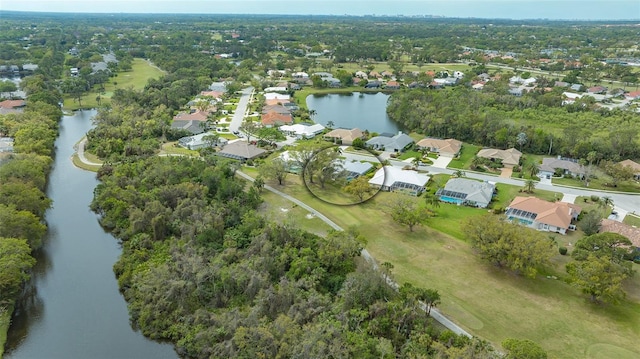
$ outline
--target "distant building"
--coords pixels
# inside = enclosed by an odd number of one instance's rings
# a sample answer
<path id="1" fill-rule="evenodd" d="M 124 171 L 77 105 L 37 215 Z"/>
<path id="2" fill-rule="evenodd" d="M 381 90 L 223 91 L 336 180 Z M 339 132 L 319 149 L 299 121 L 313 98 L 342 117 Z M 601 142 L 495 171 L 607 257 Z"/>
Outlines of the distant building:
<path id="1" fill-rule="evenodd" d="M 195 150 L 207 147 L 211 147 L 212 144 L 206 138 L 206 136 L 210 136 L 212 134 L 207 132 L 208 133 L 201 133 L 193 136 L 183 137 L 178 140 L 178 144 L 182 147 L 192 150 Z M 221 145 L 222 146 L 229 142 L 228 140 L 222 137 L 218 137 L 216 142 L 213 146 Z"/>
<path id="2" fill-rule="evenodd" d="M 337 144 L 341 144 L 349 146 L 353 144 L 353 141 L 357 138 L 363 138 L 364 134 L 359 128 L 355 128 L 353 129 L 335 129 L 324 135 L 323 138 L 326 140 L 331 141 Z"/>
<path id="3" fill-rule="evenodd" d="M 462 146 L 462 142 L 454 139 L 446 139 L 428 138 L 424 138 L 416 143 L 416 147 L 419 149 L 425 149 L 431 152 L 435 152 L 442 156 L 449 157 L 454 157 L 458 155 L 460 151 Z"/>
<path id="4" fill-rule="evenodd" d="M 388 137 L 382 135 L 372 138 L 366 142 L 367 147 L 371 148 L 375 150 L 383 151 L 396 152 L 402 152 L 415 142 L 411 137 L 401 132 L 396 135 L 392 137 Z"/>
<path id="5" fill-rule="evenodd" d="M 301 124 L 296 124 L 292 125 L 284 125 L 279 127 L 279 130 L 290 136 L 294 136 L 299 139 L 305 138 L 307 139 L 312 138 L 321 133 L 325 130 L 324 126 L 320 124 L 309 125 Z"/>
<path id="6" fill-rule="evenodd" d="M 577 160 L 573 159 L 565 158 L 559 156 L 556 158 L 543 158 L 542 164 L 538 166 L 539 171 L 538 176 L 541 177 L 550 177 L 555 175 L 556 171 L 561 171 L 563 175 L 570 175 L 576 177 L 580 177 L 584 176 L 585 172 L 584 166 L 580 165 Z"/>
<path id="7" fill-rule="evenodd" d="M 267 151 L 256 146 L 248 143 L 244 141 L 237 141 L 226 144 L 221 151 L 217 152 L 217 155 L 242 161 L 246 161 L 252 159 L 258 158 L 266 155 Z"/>

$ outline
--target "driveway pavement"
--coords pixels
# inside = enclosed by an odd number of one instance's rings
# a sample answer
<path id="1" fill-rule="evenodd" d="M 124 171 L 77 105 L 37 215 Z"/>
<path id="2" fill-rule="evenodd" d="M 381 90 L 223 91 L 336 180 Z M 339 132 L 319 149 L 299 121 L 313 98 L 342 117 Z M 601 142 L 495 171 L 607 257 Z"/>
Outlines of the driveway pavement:
<path id="1" fill-rule="evenodd" d="M 575 201 L 578 196 L 575 194 L 564 194 L 562 199 L 561 202 L 570 203 L 575 203 Z"/>
<path id="2" fill-rule="evenodd" d="M 439 156 L 437 159 L 433 160 L 433 163 L 431 167 L 446 169 L 453 158 L 444 156 Z"/>

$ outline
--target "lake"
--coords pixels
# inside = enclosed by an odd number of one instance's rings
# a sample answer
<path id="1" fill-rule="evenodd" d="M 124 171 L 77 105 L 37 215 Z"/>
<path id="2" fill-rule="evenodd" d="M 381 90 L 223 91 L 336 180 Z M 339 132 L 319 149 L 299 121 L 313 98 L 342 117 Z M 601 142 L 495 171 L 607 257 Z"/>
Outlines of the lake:
<path id="1" fill-rule="evenodd" d="M 395 134 L 403 129 L 395 122 L 388 117 L 386 112 L 387 102 L 389 95 L 384 93 L 360 93 L 311 95 L 306 99 L 308 109 L 317 111 L 313 118 L 315 122 L 326 126 L 329 121 L 333 122 L 335 128 L 353 128 L 355 127 L 372 132 L 383 133 L 390 133 Z"/>
<path id="2" fill-rule="evenodd" d="M 97 182 L 95 174 L 74 167 L 70 158 L 74 152 L 73 147 L 92 126 L 91 120 L 96 111 L 78 111 L 72 116 L 64 116 L 60 126 L 60 135 L 56 142 L 56 155 L 53 169 L 49 179 L 47 194 L 53 201 L 53 207 L 45 215 L 49 226 L 48 237 L 43 248 L 36 253 L 37 264 L 23 296 L 17 304 L 9 331 L 5 359 L 34 358 L 90 358 L 94 359 L 131 358 L 178 358 L 172 345 L 149 340 L 131 327 L 126 303 L 120 293 L 112 267 L 122 251 L 118 241 L 100 227 L 96 216 L 89 208 Z"/>

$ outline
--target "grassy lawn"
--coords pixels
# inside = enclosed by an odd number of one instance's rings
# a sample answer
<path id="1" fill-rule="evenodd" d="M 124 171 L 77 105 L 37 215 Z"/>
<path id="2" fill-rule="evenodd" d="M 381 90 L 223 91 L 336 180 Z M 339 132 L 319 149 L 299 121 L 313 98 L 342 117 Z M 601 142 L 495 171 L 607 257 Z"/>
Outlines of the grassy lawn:
<path id="1" fill-rule="evenodd" d="M 460 155 L 458 158 L 453 159 L 450 163 L 448 167 L 456 169 L 468 169 L 473 159 L 477 153 L 482 147 L 474 145 L 468 144 L 463 144 Z"/>
<path id="2" fill-rule="evenodd" d="M 627 214 L 622 222 L 628 225 L 637 226 L 635 227 L 640 227 L 640 217 L 632 215 L 633 214 Z"/>
<path id="3" fill-rule="evenodd" d="M 4 357 L 3 356 L 5 343 L 6 343 L 7 335 L 9 329 L 11 316 L 13 311 L 13 308 L 0 307 L 0 358 Z"/>
<path id="4" fill-rule="evenodd" d="M 79 159 L 78 155 L 75 152 L 72 157 L 72 162 L 76 167 L 89 171 L 94 172 L 96 172 L 103 166 L 99 165 L 92 165 L 86 164 Z"/>
<path id="5" fill-rule="evenodd" d="M 463 238 L 459 226 L 462 218 L 486 212 L 477 209 L 447 205 L 436 209 L 437 216 L 428 220 L 429 227 L 417 227 L 414 232 L 396 224 L 380 209 L 398 193 L 381 193 L 365 204 L 354 206 L 335 206 L 316 199 L 301 185 L 298 177 L 288 176 L 285 185 L 277 188 L 307 203 L 324 214 L 344 228 L 356 226 L 368 240 L 367 248 L 379 263 L 387 261 L 395 264 L 394 275 L 399 283 L 410 282 L 420 286 L 439 290 L 443 297 L 440 309 L 450 318 L 473 334 L 497 344 L 506 338 L 528 338 L 541 344 L 553 358 L 638 358 L 637 339 L 640 335 L 640 294 L 640 285 L 635 282 L 625 284 L 629 292 L 628 300 L 616 306 L 591 304 L 579 291 L 560 280 L 548 279 L 543 276 L 533 280 L 520 277 L 480 261 Z M 569 258 L 558 255 L 549 271 L 562 279 L 564 264 Z"/>
<path id="6" fill-rule="evenodd" d="M 423 156 L 421 152 L 413 150 L 409 151 L 407 151 L 402 153 L 397 159 L 401 160 L 412 159 L 418 157 L 418 158 L 422 158 Z"/>
<path id="7" fill-rule="evenodd" d="M 176 155 L 183 155 L 199 157 L 199 153 L 197 151 L 184 148 L 177 145 L 177 141 L 173 141 L 175 142 L 169 142 L 162 144 L 161 154 Z"/>
<path id="8" fill-rule="evenodd" d="M 604 184 L 610 181 L 608 176 L 602 175 L 597 178 L 591 180 L 588 188 L 595 190 L 603 190 L 612 191 L 627 192 L 640 193 L 640 183 L 633 181 L 624 181 L 618 183 L 617 187 L 611 187 Z M 571 178 L 555 178 L 555 176 L 552 180 L 553 184 L 585 188 L 584 183 L 582 180 Z"/>
<path id="9" fill-rule="evenodd" d="M 499 183 L 496 184 L 497 194 L 493 202 L 494 206 L 502 207 L 503 208 L 507 207 L 516 196 L 522 196 L 527 197 L 531 196 L 552 202 L 558 200 L 562 199 L 563 193 L 543 190 L 535 189 L 534 188 L 533 193 L 528 193 L 523 190 L 523 186 L 521 187 Z"/>
<path id="10" fill-rule="evenodd" d="M 117 73 L 117 76 L 109 79 L 105 86 L 104 92 L 100 93 L 96 85 L 92 90 L 82 97 L 82 108 L 94 108 L 98 107 L 97 96 L 100 95 L 101 99 L 101 103 L 109 103 L 111 97 L 116 88 L 120 88 L 124 89 L 131 88 L 135 90 L 139 90 L 143 89 L 149 79 L 154 78 L 158 78 L 165 73 L 142 59 L 137 58 L 133 60 L 131 71 Z M 79 104 L 69 96 L 64 96 L 64 110 L 76 110 L 80 108 Z M 118 85 L 113 85 L 115 81 Z"/>

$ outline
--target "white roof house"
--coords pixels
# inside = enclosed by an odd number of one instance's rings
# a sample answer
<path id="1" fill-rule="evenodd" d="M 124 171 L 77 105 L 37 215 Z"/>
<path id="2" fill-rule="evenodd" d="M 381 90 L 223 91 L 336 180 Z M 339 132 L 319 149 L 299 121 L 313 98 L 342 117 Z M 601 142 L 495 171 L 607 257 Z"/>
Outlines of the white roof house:
<path id="1" fill-rule="evenodd" d="M 289 88 L 282 86 L 278 87 L 268 87 L 264 89 L 264 92 L 268 93 L 271 92 L 287 92 Z"/>
<path id="2" fill-rule="evenodd" d="M 308 73 L 304 72 L 296 72 L 292 74 L 292 77 L 295 78 L 301 79 L 305 79 L 309 78 L 309 77 Z"/>
<path id="3" fill-rule="evenodd" d="M 400 168 L 391 166 L 385 166 L 376 172 L 371 180 L 368 183 L 374 187 L 379 188 L 385 191 L 395 191 L 406 192 L 413 195 L 418 195 L 423 191 L 430 178 L 430 177 L 412 170 L 404 170 Z"/>
<path id="4" fill-rule="evenodd" d="M 178 144 L 183 147 L 192 150 L 194 150 L 206 147 L 210 147 L 211 142 L 204 138 L 207 136 L 211 136 L 213 133 L 206 132 L 195 135 L 181 138 L 178 140 Z M 216 145 L 225 145 L 228 141 L 227 139 L 219 136 L 216 142 Z"/>
<path id="5" fill-rule="evenodd" d="M 537 79 L 535 77 L 531 77 L 524 79 L 519 76 L 514 76 L 509 79 L 509 83 L 516 84 L 531 85 L 535 83 L 536 83 Z"/>
<path id="6" fill-rule="evenodd" d="M 268 92 L 264 94 L 265 100 L 290 100 L 290 95 L 286 94 L 282 94 L 273 92 Z"/>
<path id="7" fill-rule="evenodd" d="M 279 130 L 290 135 L 295 136 L 298 138 L 312 138 L 321 133 L 325 130 L 324 126 L 320 124 L 309 125 L 299 124 L 292 125 L 284 125 L 279 127 Z"/>

